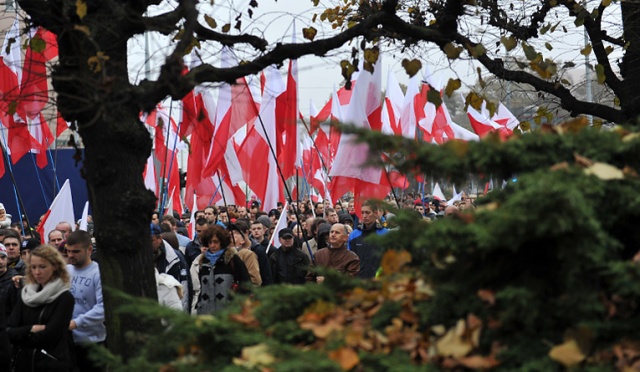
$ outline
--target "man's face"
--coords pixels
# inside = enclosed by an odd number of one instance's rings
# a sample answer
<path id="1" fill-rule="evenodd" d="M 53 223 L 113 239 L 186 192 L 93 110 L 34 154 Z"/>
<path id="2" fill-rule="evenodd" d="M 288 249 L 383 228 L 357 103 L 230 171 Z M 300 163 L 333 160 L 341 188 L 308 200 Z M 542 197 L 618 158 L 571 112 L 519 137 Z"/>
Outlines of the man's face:
<path id="1" fill-rule="evenodd" d="M 28 262 L 30 257 L 30 254 L 31 250 L 29 249 L 24 249 L 20 251 L 20 257 L 23 262 Z"/>
<path id="2" fill-rule="evenodd" d="M 424 215 L 425 209 L 424 211 L 424 206 L 420 205 L 416 205 L 414 209 L 420 213 L 422 215 Z"/>
<path id="3" fill-rule="evenodd" d="M 250 216 L 252 220 L 255 220 L 256 218 L 256 214 L 258 213 L 258 209 L 257 207 L 254 207 L 250 208 Z"/>
<path id="4" fill-rule="evenodd" d="M 48 244 L 52 245 L 56 247 L 63 241 L 63 236 L 62 232 L 55 230 L 53 230 L 49 235 L 49 239 Z"/>
<path id="5" fill-rule="evenodd" d="M 349 213 L 352 214 L 356 213 L 355 212 L 355 209 L 354 204 L 355 203 L 351 202 L 349 203 L 348 204 L 348 208 L 347 208 Z"/>
<path id="6" fill-rule="evenodd" d="M 247 216 L 247 208 L 243 206 L 238 206 L 237 209 L 237 213 L 240 218 L 246 218 Z"/>
<path id="7" fill-rule="evenodd" d="M 159 235 L 151 235 L 151 242 L 154 252 L 155 252 L 160 248 L 163 243 L 163 240 L 161 236 Z"/>
<path id="8" fill-rule="evenodd" d="M 315 212 L 317 216 L 322 216 L 324 213 L 324 204 L 320 203 L 318 203 L 316 207 L 316 208 Z"/>
<path id="9" fill-rule="evenodd" d="M 78 268 L 84 267 L 89 263 L 92 247 L 86 247 L 80 244 L 76 244 L 72 245 L 66 245 L 67 257 L 67 262 L 72 265 Z"/>
<path id="10" fill-rule="evenodd" d="M 362 222 L 366 225 L 370 225 L 376 222 L 376 216 L 371 207 L 367 206 L 362 206 L 361 212 L 362 214 Z"/>
<path id="11" fill-rule="evenodd" d="M 348 236 L 345 230 L 345 225 L 337 223 L 339 224 L 334 224 L 331 228 L 329 235 L 329 242 L 331 247 L 336 248 L 344 246 L 348 239 Z"/>
<path id="12" fill-rule="evenodd" d="M 251 234 L 254 239 L 259 242 L 260 242 L 264 239 L 265 229 L 264 225 L 260 223 L 256 224 L 252 224 L 251 227 Z"/>
<path id="13" fill-rule="evenodd" d="M 221 212 L 219 215 L 219 219 L 222 223 L 227 224 L 229 221 L 228 217 L 228 213 L 226 212 Z"/>
<path id="14" fill-rule="evenodd" d="M 17 239 L 13 237 L 6 237 L 3 242 L 7 250 L 7 254 L 8 258 L 10 261 L 14 261 L 18 259 L 20 255 L 20 241 Z"/>
<path id="15" fill-rule="evenodd" d="M 283 205 L 278 205 L 277 208 L 278 211 L 282 213 L 283 207 Z"/>
<path id="16" fill-rule="evenodd" d="M 338 216 L 337 212 L 333 211 L 333 212 L 328 213 L 327 218 L 326 216 L 328 222 L 331 224 L 334 224 L 338 222 Z"/>
<path id="17" fill-rule="evenodd" d="M 71 232 L 72 232 L 71 227 L 68 223 L 60 222 L 62 223 L 57 224 L 55 228 L 55 229 L 60 231 L 63 233 L 63 237 L 66 239 Z"/>
<path id="18" fill-rule="evenodd" d="M 151 223 L 158 225 L 159 225 L 159 218 L 158 213 L 153 213 L 152 216 Z"/>
<path id="19" fill-rule="evenodd" d="M 279 240 L 282 248 L 288 249 L 294 246 L 294 240 L 293 235 L 290 235 L 288 234 L 278 239 Z"/>
<path id="20" fill-rule="evenodd" d="M 206 208 L 204 211 L 205 218 L 209 223 L 215 222 L 216 218 L 216 216 L 213 208 Z"/>
<path id="21" fill-rule="evenodd" d="M 195 229 L 195 231 L 198 236 L 204 231 L 207 226 L 205 225 L 200 225 L 196 224 Z"/>

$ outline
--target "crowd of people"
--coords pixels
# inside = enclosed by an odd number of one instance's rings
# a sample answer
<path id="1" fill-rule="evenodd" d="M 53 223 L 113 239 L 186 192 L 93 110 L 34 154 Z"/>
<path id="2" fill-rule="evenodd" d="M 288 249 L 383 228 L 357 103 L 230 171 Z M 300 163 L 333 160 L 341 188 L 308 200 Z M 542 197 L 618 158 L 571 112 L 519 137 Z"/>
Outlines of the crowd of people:
<path id="1" fill-rule="evenodd" d="M 150 230 L 159 302 L 165 306 L 192 314 L 211 314 L 225 307 L 236 293 L 249 293 L 253 287 L 281 284 L 298 285 L 310 282 L 323 283 L 322 269 L 332 269 L 349 276 L 369 279 L 379 274 L 383 248 L 365 238 L 375 234 L 385 234 L 393 224 L 393 215 L 386 206 L 411 209 L 416 217 L 428 221 L 458 213 L 462 209 L 473 208 L 473 199 L 465 197 L 449 206 L 443 201 L 409 194 L 400 201 L 390 200 L 382 204 L 366 200 L 356 214 L 354 201 L 338 203 L 298 201 L 267 211 L 262 210 L 260 202 L 254 201 L 245 206 L 209 206 L 191 215 L 152 215 Z M 0 203 L 0 222 L 8 220 L 0 230 L 0 370 L 15 371 L 89 371 L 100 370 L 87 355 L 92 345 L 105 343 L 106 333 L 100 271 L 95 255 L 95 246 L 90 232 L 74 229 L 69 222 L 60 222 L 46 237 L 47 244 L 42 245 L 26 222 L 13 224 Z M 187 227 L 190 222 L 194 224 L 195 236 L 190 240 Z M 281 218 L 286 218 L 286 227 L 275 230 Z"/>

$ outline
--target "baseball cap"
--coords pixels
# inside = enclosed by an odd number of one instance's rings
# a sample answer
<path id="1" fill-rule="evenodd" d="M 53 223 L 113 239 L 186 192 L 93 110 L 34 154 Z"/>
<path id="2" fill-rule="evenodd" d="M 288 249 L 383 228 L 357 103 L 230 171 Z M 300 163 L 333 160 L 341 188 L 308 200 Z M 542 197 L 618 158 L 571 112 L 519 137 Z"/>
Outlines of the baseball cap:
<path id="1" fill-rule="evenodd" d="M 283 228 L 283 229 L 279 231 L 278 236 L 279 238 L 292 237 L 294 236 L 293 231 L 292 229 L 288 228 Z"/>
<path id="2" fill-rule="evenodd" d="M 36 248 L 41 245 L 40 241 L 38 239 L 30 238 L 29 239 L 25 239 L 22 243 L 20 250 L 20 251 L 27 250 L 32 250 Z"/>

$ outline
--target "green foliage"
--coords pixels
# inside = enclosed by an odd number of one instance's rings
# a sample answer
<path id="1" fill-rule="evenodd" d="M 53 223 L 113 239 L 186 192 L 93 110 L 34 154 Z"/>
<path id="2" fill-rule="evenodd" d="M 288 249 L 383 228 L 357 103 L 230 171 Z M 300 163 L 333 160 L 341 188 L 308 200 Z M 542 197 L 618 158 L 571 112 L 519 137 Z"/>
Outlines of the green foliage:
<path id="1" fill-rule="evenodd" d="M 374 282 L 361 282 L 323 271 L 327 281 L 322 285 L 264 287 L 233 303 L 226 311 L 210 316 L 191 317 L 135 302 L 121 311 L 134 311 L 149 319 L 163 319 L 166 325 L 139 337 L 145 346 L 143 354 L 125 364 L 114 358 L 109 359 L 114 371 L 167 368 L 172 371 L 260 369 L 263 356 L 275 371 L 304 370 L 333 371 L 356 357 L 357 369 L 381 371 L 426 371 L 453 368 L 472 368 L 495 357 L 498 361 L 483 368 L 508 371 L 556 371 L 564 367 L 548 354 L 568 339 L 575 339 L 580 348 L 574 352 L 585 356 L 576 369 L 587 371 L 611 370 L 619 362 L 610 350 L 626 340 L 636 340 L 640 322 L 640 266 L 631 262 L 640 242 L 640 139 L 623 131 L 604 132 L 588 129 L 572 134 L 568 126 L 563 133 L 533 133 L 502 143 L 490 138 L 477 143 L 449 143 L 443 146 L 420 145 L 412 141 L 369 134 L 364 135 L 374 150 L 397 154 L 395 166 L 402 170 L 428 169 L 434 176 L 460 180 L 472 172 L 510 179 L 515 175 L 517 180 L 481 199 L 476 211 L 431 223 L 418 220 L 411 212 L 395 211 L 398 228 L 374 239 L 388 249 L 409 251 L 412 259 L 407 272 L 390 273 Z M 456 328 L 466 318 L 466 333 L 479 329 L 477 345 L 457 356 L 447 356 L 444 331 Z M 624 178 L 611 180 L 584 172 L 595 160 L 624 170 Z M 340 350 L 355 350 L 358 354 L 338 354 Z M 326 332 L 318 329 L 329 324 L 335 328 Z M 353 336 L 358 327 L 366 330 Z M 384 344 L 383 339 L 398 341 Z"/>

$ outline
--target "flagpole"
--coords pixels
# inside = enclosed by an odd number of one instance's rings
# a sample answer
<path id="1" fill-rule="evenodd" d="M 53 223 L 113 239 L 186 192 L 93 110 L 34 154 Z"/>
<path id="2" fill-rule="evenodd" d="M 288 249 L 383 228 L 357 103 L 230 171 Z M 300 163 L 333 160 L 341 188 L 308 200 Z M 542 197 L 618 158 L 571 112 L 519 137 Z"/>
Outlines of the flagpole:
<path id="1" fill-rule="evenodd" d="M 169 149 L 169 135 L 167 135 L 166 142 L 165 148 L 166 148 L 165 152 L 165 156 L 161 180 L 160 197 L 160 202 L 158 210 L 159 215 L 164 213 L 165 195 L 165 189 L 168 183 L 166 178 L 167 176 L 166 171 L 167 161 Z M 163 128 L 160 128 L 161 132 L 165 125 L 171 125 L 172 105 L 172 100 L 171 98 L 170 103 L 168 119 L 168 123 L 163 123 Z M 156 131 L 158 130 L 157 119 L 156 120 Z M 167 130 L 167 134 L 170 132 Z M 157 131 L 155 135 L 157 136 Z"/>
<path id="2" fill-rule="evenodd" d="M 12 182 L 15 196 L 16 200 L 16 205 L 20 219 L 22 219 L 22 212 L 20 211 L 25 211 L 24 216 L 27 222 L 27 225 L 31 227 L 22 198 L 18 189 L 10 159 L 8 153 L 4 147 L 0 143 L 0 147 L 2 150 L 1 156 L 3 157 L 2 162 L 6 159 L 6 163 L 8 166 L 9 172 Z M 23 236 L 26 236 L 23 225 L 21 223 L 23 234 Z M 32 238 L 33 236 L 33 230 L 30 229 L 29 232 Z M 3 139 L 4 141 L 4 134 Z"/>
<path id="3" fill-rule="evenodd" d="M 35 158 L 37 156 L 32 153 L 30 155 L 34 168 L 35 173 L 41 189 L 42 197 L 43 195 L 43 200 L 46 205 L 50 204 L 47 200 L 42 182 L 38 169 Z"/>
<path id="4" fill-rule="evenodd" d="M 271 153 L 274 158 L 278 173 L 285 189 L 286 194 L 289 200 L 293 200 L 291 193 L 287 185 L 282 171 L 280 165 L 277 160 L 277 155 L 274 148 L 268 135 L 265 135 L 265 137 Z M 302 229 L 302 224 L 298 217 L 299 209 L 297 205 L 294 206 L 294 211 L 297 221 L 301 228 L 305 242 L 312 262 L 315 266 L 315 258 L 308 242 L 305 229 Z M 267 133 L 265 125 L 261 117 L 259 112 L 257 116 L 263 131 L 263 133 Z"/>

